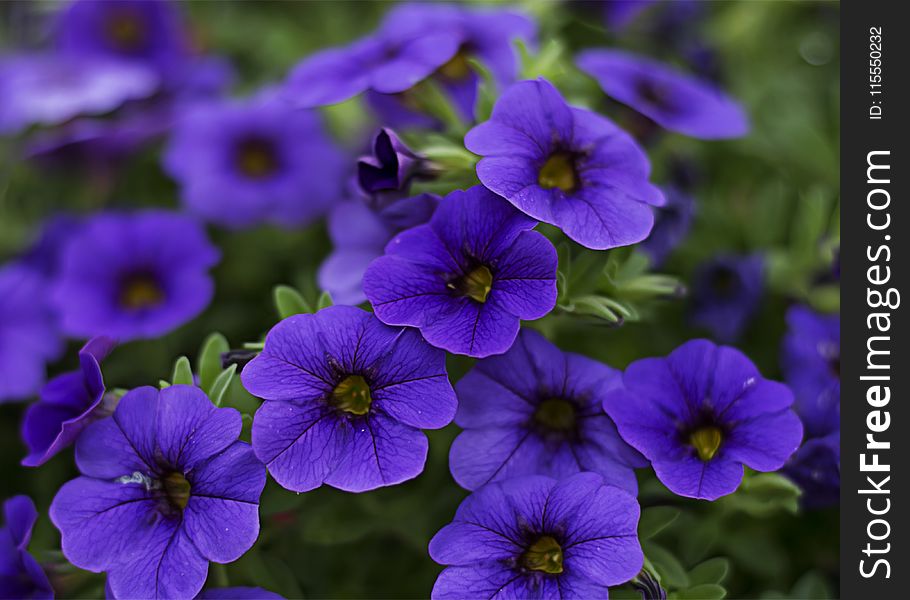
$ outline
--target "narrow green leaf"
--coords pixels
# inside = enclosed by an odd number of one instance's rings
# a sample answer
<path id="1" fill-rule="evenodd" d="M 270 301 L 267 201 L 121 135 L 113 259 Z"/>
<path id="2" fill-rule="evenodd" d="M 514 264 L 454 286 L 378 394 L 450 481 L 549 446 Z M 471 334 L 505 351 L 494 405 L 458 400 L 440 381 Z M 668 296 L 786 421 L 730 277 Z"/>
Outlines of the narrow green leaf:
<path id="1" fill-rule="evenodd" d="M 163 379 L 160 379 L 158 383 L 159 387 L 159 389 L 164 389 L 168 387 L 170 387 L 171 383 Z"/>
<path id="2" fill-rule="evenodd" d="M 224 395 L 230 384 L 237 368 L 237 364 L 231 364 L 228 368 L 221 372 L 215 380 L 209 393 L 209 396 L 214 405 L 220 407 L 222 403 Z"/>
<path id="3" fill-rule="evenodd" d="M 320 295 L 317 302 L 317 311 L 333 305 L 333 301 L 331 296 L 328 291 L 323 291 Z"/>
<path id="4" fill-rule="evenodd" d="M 205 340 L 202 346 L 198 357 L 196 366 L 199 377 L 201 388 L 208 393 L 215 379 L 222 370 L 221 356 L 230 349 L 227 339 L 221 334 L 216 332 L 209 335 Z"/>
<path id="5" fill-rule="evenodd" d="M 313 313 L 312 309 L 300 293 L 295 289 L 286 285 L 278 285 L 273 288 L 273 298 L 279 317 L 283 319 L 296 314 Z"/>
<path id="6" fill-rule="evenodd" d="M 191 365 L 189 359 L 185 356 L 181 356 L 175 363 L 172 374 L 171 381 L 172 386 L 180 384 L 187 385 L 194 385 L 194 380 Z"/>
<path id="7" fill-rule="evenodd" d="M 660 577 L 660 582 L 662 586 L 668 589 L 684 589 L 689 587 L 689 580 L 688 575 L 685 569 L 678 559 L 670 552 L 661 546 L 652 541 L 644 540 L 642 546 L 645 554 L 651 562 L 656 572 Z"/>
<path id="8" fill-rule="evenodd" d="M 671 524 L 679 517 L 681 511 L 678 508 L 666 506 L 656 506 L 642 510 L 638 528 L 639 538 L 643 540 L 653 537 L 658 533 Z"/>
<path id="9" fill-rule="evenodd" d="M 730 563 L 728 559 L 723 557 L 716 557 L 705 561 L 695 566 L 689 573 L 689 577 L 691 584 L 695 585 L 706 584 L 721 584 L 726 577 L 729 571 Z"/>

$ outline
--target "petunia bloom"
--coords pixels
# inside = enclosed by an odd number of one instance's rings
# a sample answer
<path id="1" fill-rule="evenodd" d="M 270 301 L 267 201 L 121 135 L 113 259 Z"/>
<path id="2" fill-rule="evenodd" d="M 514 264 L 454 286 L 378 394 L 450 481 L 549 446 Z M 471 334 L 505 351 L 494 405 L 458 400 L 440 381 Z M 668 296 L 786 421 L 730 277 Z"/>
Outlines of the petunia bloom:
<path id="1" fill-rule="evenodd" d="M 475 127 L 464 137 L 467 149 L 484 157 L 477 164 L 477 175 L 485 187 L 505 198 L 521 211 L 536 219 L 559 227 L 568 237 L 589 248 L 605 249 L 637 243 L 647 237 L 653 225 L 652 205 L 658 206 L 664 203 L 662 192 L 648 181 L 650 166 L 648 159 L 634 140 L 607 119 L 590 111 L 569 106 L 554 87 L 546 80 L 519 82 L 508 89 L 495 104 L 490 120 Z"/>
<path id="2" fill-rule="evenodd" d="M 61 124 L 81 115 L 103 114 L 113 110 L 130 100 L 147 98 L 157 90 L 159 84 L 158 75 L 144 67 L 107 58 L 57 56 L 49 54 L 25 54 L 0 57 L 0 135 L 15 134 L 33 125 L 49 126 Z"/>
<path id="3" fill-rule="evenodd" d="M 621 50 L 591 49 L 581 52 L 576 59 L 577 66 L 595 79 L 607 95 L 641 113 L 666 129 L 700 139 L 718 139 L 741 137 L 749 131 L 749 120 L 740 104 L 709 82 L 680 72 L 661 62 Z"/>
<path id="4" fill-rule="evenodd" d="M 359 159 L 357 165 L 357 182 L 359 190 L 364 196 L 373 200 L 377 206 L 382 206 L 389 195 L 395 196 L 406 195 L 413 179 L 429 174 L 428 161 L 407 147 L 393 131 L 382 127 L 373 138 L 372 153 Z"/>
<path id="5" fill-rule="evenodd" d="M 833 505 L 839 502 L 840 476 L 840 316 L 819 314 L 804 306 L 795 306 L 787 311 L 788 331 L 783 341 L 782 364 L 785 380 L 795 395 L 794 408 L 804 424 L 807 439 L 785 467 L 785 473 L 804 490 L 800 503 L 811 508 Z"/>
<path id="6" fill-rule="evenodd" d="M 181 184 L 181 198 L 189 210 L 211 222 L 237 228 L 268 222 L 289 227 L 306 224 L 322 216 L 341 194 L 346 161 L 344 155 L 328 138 L 316 113 L 293 108 L 269 92 L 245 101 L 215 101 L 196 104 L 179 118 L 163 160 L 166 171 Z"/>
<path id="7" fill-rule="evenodd" d="M 689 194 L 674 186 L 662 186 L 666 201 L 665 205 L 655 209 L 655 222 L 649 237 L 640 244 L 639 249 L 649 256 L 652 265 L 660 266 L 669 256 L 685 239 L 691 227 L 695 211 L 695 201 Z"/>
<path id="8" fill-rule="evenodd" d="M 37 265 L 33 266 L 26 260 L 0 265 L 0 403 L 12 400 L 21 400 L 37 392 L 44 381 L 46 363 L 58 357 L 64 350 L 56 314 L 48 301 L 49 287 L 47 278 Z"/>
<path id="9" fill-rule="evenodd" d="M 391 9 L 385 20 L 386 26 L 393 29 L 404 27 L 428 31 L 457 32 L 460 40 L 457 52 L 448 61 L 433 72 L 430 76 L 448 96 L 466 120 L 473 121 L 478 88 L 481 80 L 470 61 L 477 60 L 489 70 L 495 84 L 502 90 L 516 81 L 520 62 L 516 44 L 518 39 L 527 47 L 533 47 L 536 40 L 536 24 L 527 14 L 511 8 L 469 7 L 462 4 L 446 3 L 411 2 L 401 4 Z M 393 96 L 370 91 L 366 97 L 370 105 L 379 116 L 381 121 L 396 126 L 432 127 L 436 125 L 433 118 L 420 113 L 408 91 Z"/>
<path id="10" fill-rule="evenodd" d="M 510 350 L 504 354 L 481 360 L 455 385 L 460 404 L 454 421 L 465 430 L 453 442 L 450 453 L 450 467 L 454 478 L 463 487 L 473 490 L 487 483 L 524 475 L 543 475 L 561 479 L 581 471 L 592 471 L 602 475 L 605 481 L 634 493 L 638 490 L 633 467 L 644 467 L 649 464 L 619 437 L 616 427 L 602 409 L 605 393 L 619 384 L 621 374 L 608 366 L 581 355 L 563 352 L 534 330 L 523 330 Z"/>
<path id="11" fill-rule="evenodd" d="M 416 326 L 430 344 L 454 353 L 478 357 L 506 352 L 518 334 L 520 321 L 541 318 L 555 306 L 557 258 L 555 248 L 542 234 L 531 230 L 537 223 L 482 186 L 476 186 L 464 191 L 451 192 L 442 202 L 428 223 L 403 232 L 389 242 L 385 254 L 370 265 L 363 278 L 363 288 L 378 318 L 386 324 Z"/>
<path id="12" fill-rule="evenodd" d="M 446 375 L 444 353 L 428 345 L 416 331 L 386 326 L 368 312 L 349 306 L 332 306 L 314 314 L 296 315 L 279 322 L 267 335 L 263 351 L 243 368 L 241 377 L 245 389 L 265 400 L 254 416 L 251 439 L 256 454 L 279 484 L 295 492 L 307 491 L 325 484 L 347 491 L 359 492 L 406 481 L 422 473 L 429 444 L 420 429 L 437 429 L 449 424 L 454 414 L 457 400 Z"/>
<path id="13" fill-rule="evenodd" d="M 190 320 L 207 306 L 213 294 L 213 283 L 207 270 L 218 261 L 219 253 L 208 239 L 202 225 L 185 216 L 161 211 L 144 211 L 133 213 L 102 213 L 89 220 L 70 240 L 63 252 L 61 272 L 54 293 L 54 301 L 61 315 L 63 331 L 74 337 L 109 336 L 122 341 L 159 336 Z"/>
<path id="14" fill-rule="evenodd" d="M 395 199 L 393 192 L 380 198 L 372 199 L 357 198 L 340 202 L 333 207 L 328 217 L 328 231 L 334 249 L 320 266 L 318 273 L 318 281 L 321 288 L 329 292 L 336 303 L 355 305 L 366 300 L 362 285 L 362 278 L 371 262 L 382 255 L 387 243 L 398 233 L 405 229 L 427 222 L 439 204 L 440 198 L 432 193 Z"/>
<path id="15" fill-rule="evenodd" d="M 393 10 L 376 32 L 344 47 L 332 48 L 318 52 L 304 59 L 291 73 L 286 85 L 287 97 L 301 107 L 312 107 L 338 103 L 369 90 L 387 94 L 403 92 L 429 76 L 455 56 L 462 41 L 462 31 L 426 27 L 422 19 L 396 18 Z"/>
<path id="16" fill-rule="evenodd" d="M 198 593 L 205 582 L 209 561 L 227 563 L 236 560 L 252 546 L 259 533 L 258 502 L 265 483 L 265 470 L 248 444 L 237 440 L 242 426 L 241 414 L 232 408 L 216 408 L 201 390 L 192 386 L 176 385 L 160 390 L 143 386 L 124 395 L 112 416 L 91 424 L 76 443 L 76 460 L 81 476 L 63 485 L 52 502 L 49 516 L 61 533 L 63 554 L 77 567 L 95 572 L 107 572 L 110 591 L 119 598 L 191 598 Z"/>
<path id="17" fill-rule="evenodd" d="M 640 510 L 636 498 L 622 489 L 605 484 L 598 474 L 580 473 L 559 481 L 541 476 L 520 477 L 486 485 L 462 502 L 452 523 L 442 528 L 430 541 L 429 552 L 432 559 L 446 567 L 438 577 L 431 595 L 434 600 L 473 598 L 513 598 L 517 599 L 562 598 L 607 598 L 609 586 L 619 585 L 633 578 L 641 569 L 644 557 L 636 534 Z"/>
<path id="18" fill-rule="evenodd" d="M 700 264 L 693 275 L 690 314 L 693 323 L 710 331 L 717 340 L 723 342 L 732 342 L 740 336 L 759 308 L 764 291 L 764 261 L 761 255 L 753 254 L 744 256 L 730 255 L 723 255 L 715 257 Z"/>
<path id="19" fill-rule="evenodd" d="M 115 405 L 113 398 L 105 397 L 105 388 L 100 364 L 113 349 L 115 342 L 110 338 L 99 336 L 89 341 L 79 352 L 80 369 L 56 376 L 42 387 L 39 400 L 28 408 L 23 419 L 22 434 L 30 453 L 22 461 L 23 466 L 39 467 L 62 450 L 72 444 L 83 430 L 94 421 L 110 415 Z"/>
<path id="20" fill-rule="evenodd" d="M 33 501 L 26 496 L 20 495 L 9 499 L 3 503 L 4 515 L 4 524 L 0 531 L 0 598 L 41 600 L 54 598 L 54 592 L 46 575 L 36 560 L 28 553 L 27 549 L 38 514 Z"/>
<path id="21" fill-rule="evenodd" d="M 745 465 L 757 471 L 774 471 L 780 469 L 799 446 L 803 431 L 799 418 L 791 409 L 793 395 L 785 385 L 764 379 L 749 359 L 733 347 L 718 346 L 706 340 L 693 340 L 682 345 L 665 358 L 648 358 L 631 363 L 623 374 L 622 387 L 608 392 L 603 407 L 616 424 L 623 439 L 650 460 L 657 476 L 672 492 L 682 496 L 712 500 L 735 491 L 742 479 Z"/>

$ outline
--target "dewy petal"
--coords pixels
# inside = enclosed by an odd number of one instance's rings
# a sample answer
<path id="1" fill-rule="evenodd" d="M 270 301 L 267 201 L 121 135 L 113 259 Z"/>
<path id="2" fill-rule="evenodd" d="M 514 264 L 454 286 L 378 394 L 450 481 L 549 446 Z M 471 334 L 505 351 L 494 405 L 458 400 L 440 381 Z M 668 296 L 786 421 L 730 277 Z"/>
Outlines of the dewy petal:
<path id="1" fill-rule="evenodd" d="M 162 522 L 157 516 L 156 501 L 150 497 L 143 485 L 125 484 L 83 477 L 79 477 L 66 483 L 60 488 L 51 505 L 49 512 L 51 520 L 61 533 L 63 551 L 68 560 L 78 567 L 96 572 L 108 569 L 145 552 L 144 546 Z"/>
<path id="2" fill-rule="evenodd" d="M 109 585 L 116 598 L 149 598 L 162 599 L 195 597 L 204 584 L 208 569 L 208 562 L 200 553 L 188 536 L 182 524 L 177 521 L 169 522 L 157 528 L 138 552 L 123 556 L 119 563 L 109 570 Z"/>
<path id="3" fill-rule="evenodd" d="M 232 408 L 216 408 L 202 390 L 192 385 L 172 385 L 160 391 L 158 415 L 158 447 L 168 465 L 185 472 L 193 468 L 196 463 L 222 451 L 236 440 L 240 434 L 242 426 L 242 420 L 239 412 Z"/>
<path id="4" fill-rule="evenodd" d="M 285 488 L 299 493 L 319 487 L 336 466 L 349 442 L 350 434 L 342 419 L 337 416 L 334 410 L 321 403 L 315 403 L 305 406 L 287 402 L 266 401 L 255 413 L 252 430 L 252 445 L 256 455 L 266 466 L 274 479 Z"/>
<path id="5" fill-rule="evenodd" d="M 326 477 L 325 483 L 345 491 L 360 492 L 398 483 L 415 477 L 422 472 L 426 458 L 428 446 L 427 438 L 421 431 L 400 423 L 378 412 L 373 412 L 362 418 L 344 422 L 344 426 L 348 431 L 348 442 L 341 457 L 332 473 Z"/>
<path id="6" fill-rule="evenodd" d="M 774 471 L 780 469 L 799 447 L 803 434 L 803 427 L 797 415 L 788 409 L 780 412 L 759 416 L 737 424 L 729 434 L 722 447 L 722 452 L 734 459 L 758 471 Z"/>
<path id="7" fill-rule="evenodd" d="M 371 390 L 373 406 L 406 425 L 419 428 L 434 429 L 443 427 L 452 421 L 457 405 L 455 394 L 449 382 L 445 367 L 445 353 L 427 344 L 416 331 L 407 329 L 400 332 L 380 362 L 372 365 L 376 375 L 371 378 Z"/>
<path id="8" fill-rule="evenodd" d="M 324 361 L 325 352 L 316 315 L 307 314 L 288 317 L 277 324 L 268 333 L 263 351 L 243 368 L 241 375 L 243 386 L 251 393 L 265 399 L 299 402 L 322 396 L 331 390 L 333 384 L 330 373 Z"/>
<path id="9" fill-rule="evenodd" d="M 731 457 L 719 454 L 713 459 L 706 462 L 699 459 L 693 452 L 685 459 L 669 461 L 652 460 L 652 465 L 657 476 L 665 486 L 677 495 L 708 500 L 713 500 L 733 492 L 741 483 L 744 471 L 742 464 Z"/>

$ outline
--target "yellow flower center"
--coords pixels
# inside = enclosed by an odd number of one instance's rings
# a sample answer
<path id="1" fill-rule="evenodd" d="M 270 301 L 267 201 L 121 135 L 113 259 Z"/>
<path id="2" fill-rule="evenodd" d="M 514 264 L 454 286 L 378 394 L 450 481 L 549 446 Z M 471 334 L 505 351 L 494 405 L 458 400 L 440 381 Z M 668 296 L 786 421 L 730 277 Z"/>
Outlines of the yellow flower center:
<path id="1" fill-rule="evenodd" d="M 576 189 L 578 183 L 576 174 L 574 157 L 569 153 L 565 152 L 554 152 L 547 160 L 541 168 L 539 172 L 538 181 L 540 186 L 545 189 L 550 189 L 557 188 L 565 192 L 570 192 Z"/>
<path id="2" fill-rule="evenodd" d="M 558 574 L 563 572 L 563 553 L 560 545 L 555 539 L 549 536 L 543 536 L 528 548 L 521 558 L 521 562 L 524 567 L 528 569 L 553 574 Z"/>
<path id="3" fill-rule="evenodd" d="M 575 408 L 571 403 L 565 400 L 557 398 L 553 398 L 545 400 L 539 404 L 534 416 L 536 421 L 548 429 L 556 431 L 568 431 L 574 428 L 575 424 Z"/>
<path id="4" fill-rule="evenodd" d="M 438 69 L 438 73 L 444 78 L 453 81 L 457 81 L 465 79 L 471 74 L 472 70 L 470 63 L 468 61 L 469 55 L 464 49 L 460 49 L 452 58 Z"/>
<path id="5" fill-rule="evenodd" d="M 266 177 L 274 173 L 278 167 L 278 162 L 275 155 L 275 150 L 272 144 L 265 140 L 250 139 L 239 144 L 236 155 L 237 166 L 241 173 L 250 178 L 256 179 Z"/>
<path id="6" fill-rule="evenodd" d="M 714 426 L 706 426 L 695 430 L 689 437 L 690 444 L 695 448 L 700 459 L 707 462 L 714 457 L 722 442 L 723 438 L 721 430 Z"/>
<path id="7" fill-rule="evenodd" d="M 172 472 L 165 477 L 162 481 L 163 487 L 168 500 L 171 505 L 182 510 L 185 508 L 190 497 L 191 486 L 183 474 L 176 472 Z"/>
<path id="8" fill-rule="evenodd" d="M 447 285 L 452 289 L 458 291 L 461 295 L 469 297 L 478 302 L 483 303 L 485 302 L 491 290 L 493 279 L 491 271 L 485 265 L 480 265 L 455 282 Z"/>
<path id="9" fill-rule="evenodd" d="M 331 403 L 336 408 L 355 415 L 364 415 L 369 411 L 371 404 L 371 395 L 369 386 L 362 376 L 356 375 L 350 375 L 343 380 L 333 389 Z"/>
<path id="10" fill-rule="evenodd" d="M 161 303 L 164 298 L 164 293 L 156 279 L 149 275 L 143 274 L 132 276 L 126 279 L 121 288 L 119 300 L 122 306 L 130 310 L 139 310 L 153 307 Z"/>

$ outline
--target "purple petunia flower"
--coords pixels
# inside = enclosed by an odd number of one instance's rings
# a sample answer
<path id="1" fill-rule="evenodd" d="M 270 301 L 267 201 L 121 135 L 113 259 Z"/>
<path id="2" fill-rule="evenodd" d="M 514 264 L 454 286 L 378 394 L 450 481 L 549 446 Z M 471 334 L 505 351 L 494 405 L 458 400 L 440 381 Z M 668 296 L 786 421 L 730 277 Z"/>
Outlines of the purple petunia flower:
<path id="1" fill-rule="evenodd" d="M 270 92 L 244 102 L 229 101 L 198 104 L 178 120 L 172 139 L 163 159 L 165 170 L 182 185 L 181 197 L 190 210 L 210 221 L 233 227 L 245 227 L 264 222 L 296 227 L 320 217 L 340 195 L 346 163 L 345 157 L 332 143 L 323 130 L 318 115 L 312 112 L 294 109 Z"/>
<path id="2" fill-rule="evenodd" d="M 429 76 L 455 56 L 462 41 L 462 31 L 426 27 L 423 19 L 397 18 L 398 11 L 393 10 L 374 33 L 343 47 L 327 49 L 305 58 L 290 74 L 286 88 L 287 96 L 303 108 L 339 103 L 368 90 L 389 94 L 402 92 Z"/>
<path id="3" fill-rule="evenodd" d="M 429 443 L 420 429 L 438 429 L 451 422 L 457 403 L 446 373 L 444 353 L 428 345 L 416 331 L 386 326 L 368 312 L 349 306 L 333 306 L 312 314 L 290 316 L 276 325 L 267 335 L 264 350 L 242 370 L 242 382 L 248 391 L 266 400 L 254 416 L 252 435 L 254 451 L 282 487 L 302 493 L 325 484 L 344 490 L 358 492 L 395 484 L 416 477 L 423 469 Z"/>
<path id="4" fill-rule="evenodd" d="M 596 80 L 607 95 L 629 106 L 667 129 L 693 137 L 705 139 L 735 138 L 745 135 L 749 129 L 748 117 L 740 105 L 711 83 L 680 72 L 658 61 L 619 50 L 591 49 L 580 53 L 576 60 L 577 66 Z"/>
<path id="5" fill-rule="evenodd" d="M 787 312 L 788 332 L 783 341 L 783 369 L 786 381 L 795 394 L 794 408 L 804 424 L 807 439 L 785 468 L 785 473 L 803 489 L 802 503 L 809 507 L 821 507 L 835 504 L 839 501 L 840 481 L 840 323 L 838 315 L 821 315 L 804 306 L 795 306 Z"/>
<path id="6" fill-rule="evenodd" d="M 28 496 L 20 495 L 9 499 L 4 504 L 4 524 L 0 531 L 0 598 L 41 600 L 54 598 L 54 592 L 46 575 L 34 558 L 28 553 L 27 549 L 38 514 L 34 504 Z"/>
<path id="7" fill-rule="evenodd" d="M 782 366 L 785 380 L 795 395 L 794 407 L 805 425 L 807 437 L 821 437 L 839 429 L 840 419 L 840 320 L 838 315 L 821 315 L 804 306 L 793 306 L 787 313 L 788 332 L 783 341 L 782 356 Z"/>
<path id="8" fill-rule="evenodd" d="M 115 341 L 101 335 L 89 341 L 79 352 L 80 370 L 65 373 L 53 378 L 42 388 L 39 401 L 29 406 L 25 414 L 22 427 L 23 438 L 29 450 L 28 456 L 21 461 L 24 466 L 34 467 L 42 465 L 59 452 L 73 443 L 82 431 L 94 421 L 107 416 L 113 412 L 116 402 L 113 398 L 105 397 L 105 389 L 100 364 L 114 348 Z"/>
<path id="9" fill-rule="evenodd" d="M 372 154 L 359 158 L 357 166 L 357 181 L 359 189 L 364 196 L 373 199 L 375 203 L 381 206 L 384 199 L 390 195 L 396 198 L 406 194 L 412 180 L 426 174 L 428 169 L 427 161 L 407 147 L 391 129 L 381 128 L 373 139 Z"/>
<path id="10" fill-rule="evenodd" d="M 741 334 L 759 308 L 764 291 L 764 260 L 759 254 L 743 256 L 723 255 L 700 264 L 693 276 L 691 306 L 691 318 L 693 323 L 710 331 L 719 342 L 730 342 L 736 340 Z"/>
<path id="11" fill-rule="evenodd" d="M 589 248 L 604 249 L 636 243 L 646 238 L 654 223 L 650 205 L 662 205 L 664 200 L 660 190 L 648 182 L 650 167 L 648 159 L 633 139 L 607 119 L 587 110 L 570 107 L 551 83 L 541 80 L 519 82 L 507 90 L 494 106 L 491 119 L 468 132 L 464 143 L 469 150 L 484 157 L 477 164 L 477 175 L 484 185 L 533 218 L 558 226 L 572 239 Z"/>
<path id="12" fill-rule="evenodd" d="M 145 211 L 134 213 L 103 213 L 92 218 L 71 239 L 64 250 L 60 275 L 53 296 L 61 317 L 64 331 L 74 337 L 106 335 L 122 341 L 159 336 L 190 320 L 205 308 L 213 295 L 213 284 L 207 270 L 218 261 L 219 255 L 199 223 L 185 216 L 161 211 Z"/>
<path id="13" fill-rule="evenodd" d="M 695 211 L 695 201 L 689 194 L 673 186 L 665 186 L 661 188 L 667 201 L 665 205 L 655 209 L 655 221 L 650 235 L 640 244 L 639 249 L 648 255 L 653 266 L 660 266 L 668 257 L 684 240 L 688 234 L 691 227 Z"/>
<path id="14" fill-rule="evenodd" d="M 470 8 L 458 4 L 413 2 L 400 5 L 390 11 L 385 21 L 388 27 L 413 27 L 419 30 L 458 32 L 460 39 L 458 50 L 447 62 L 439 67 L 431 76 L 449 96 L 464 118 L 470 121 L 474 121 L 474 110 L 480 78 L 468 60 L 473 58 L 482 63 L 489 71 L 495 83 L 502 88 L 514 83 L 518 74 L 519 59 L 515 42 L 520 39 L 526 47 L 533 47 L 536 36 L 536 23 L 526 14 L 510 9 Z M 367 100 L 383 122 L 398 126 L 435 127 L 434 120 L 416 111 L 406 93 L 392 96 L 369 91 Z"/>
<path id="15" fill-rule="evenodd" d="M 265 471 L 248 444 L 237 440 L 243 421 L 235 409 L 214 407 L 203 392 L 194 386 L 175 385 L 159 391 L 150 387 L 136 388 L 123 397 L 112 416 L 91 424 L 76 443 L 76 464 L 83 475 L 63 485 L 52 502 L 49 516 L 61 533 L 63 554 L 76 566 L 95 572 L 107 571 L 109 588 L 117 598 L 195 597 L 205 582 L 209 561 L 227 563 L 236 560 L 250 548 L 259 534 L 258 502 L 265 483 Z"/>
<path id="16" fill-rule="evenodd" d="M 463 487 L 473 490 L 487 483 L 524 475 L 544 475 L 560 479 L 581 471 L 593 471 L 603 476 L 605 481 L 634 493 L 638 490 L 633 467 L 645 467 L 649 464 L 621 439 L 612 421 L 603 412 L 602 405 L 605 393 L 619 384 L 620 374 L 607 366 L 581 355 L 563 352 L 535 331 L 523 330 L 510 350 L 505 354 L 481 360 L 456 386 L 459 402 L 455 422 L 465 430 L 453 441 L 450 453 L 450 467 L 454 478 Z"/>
<path id="17" fill-rule="evenodd" d="M 115 109 L 127 101 L 149 97 L 158 89 L 158 78 L 155 73 L 141 66 L 105 58 L 73 57 L 38 54 L 0 56 L 0 134 L 14 134 L 32 125 L 58 125 L 80 115 L 105 113 Z"/>
<path id="18" fill-rule="evenodd" d="M 540 319 L 555 306 L 557 256 L 553 245 L 540 233 L 531 230 L 537 223 L 482 186 L 476 186 L 464 191 L 451 192 L 442 202 L 429 222 L 399 234 L 386 246 L 386 254 L 373 262 L 364 275 L 363 288 L 378 318 L 386 324 L 416 326 L 430 344 L 454 353 L 478 357 L 505 352 L 518 335 L 520 320 Z"/>
<path id="19" fill-rule="evenodd" d="M 432 194 L 422 194 L 406 198 L 394 199 L 390 196 L 381 200 L 381 205 L 371 200 L 358 199 L 336 203 L 328 217 L 328 231 L 333 244 L 333 250 L 319 268 L 318 279 L 320 287 L 330 293 L 334 301 L 339 304 L 358 304 L 366 300 L 362 285 L 362 278 L 371 262 L 382 255 L 386 245 L 395 235 L 404 229 L 428 222 L 439 203 L 440 198 Z"/>
<path id="20" fill-rule="evenodd" d="M 605 484 L 598 474 L 580 473 L 560 481 L 540 476 L 522 477 L 488 484 L 461 502 L 452 523 L 442 528 L 429 543 L 430 558 L 446 566 L 438 578 L 431 594 L 434 600 L 470 598 L 607 598 L 609 586 L 619 585 L 633 578 L 642 567 L 644 557 L 636 534 L 640 510 L 634 497 L 624 490 Z"/>
<path id="21" fill-rule="evenodd" d="M 44 381 L 46 363 L 58 357 L 64 350 L 56 314 L 47 299 L 49 293 L 47 279 L 43 273 L 24 262 L 16 262 L 0 266 L 0 403 L 12 400 L 20 400 L 35 393 Z"/>
<path id="22" fill-rule="evenodd" d="M 733 347 L 717 346 L 706 340 L 693 340 L 682 345 L 665 358 L 650 358 L 634 362 L 623 372 L 623 387 L 609 392 L 604 401 L 604 409 L 614 420 L 623 439 L 650 460 L 657 476 L 673 493 L 683 496 L 712 500 L 735 491 L 742 479 L 745 465 L 758 471 L 779 470 L 799 446 L 803 432 L 801 422 L 791 408 L 794 396 L 786 386 L 763 378 L 748 358 Z"/>

